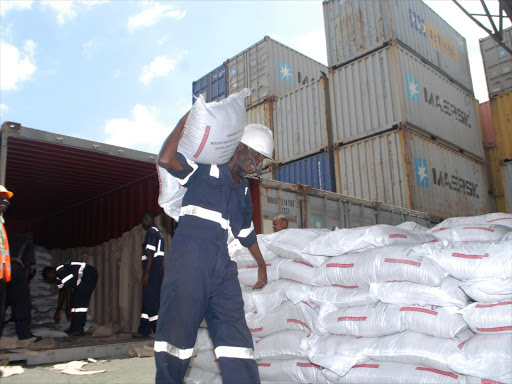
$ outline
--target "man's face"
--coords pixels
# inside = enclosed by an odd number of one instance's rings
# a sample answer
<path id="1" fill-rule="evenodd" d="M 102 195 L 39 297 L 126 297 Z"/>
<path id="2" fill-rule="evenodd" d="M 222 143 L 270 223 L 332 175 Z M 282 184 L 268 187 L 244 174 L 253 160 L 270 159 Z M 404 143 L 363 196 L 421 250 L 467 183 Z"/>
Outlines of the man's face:
<path id="1" fill-rule="evenodd" d="M 282 219 L 276 218 L 274 219 L 273 220 L 273 226 L 272 224 L 273 230 L 274 232 L 278 232 L 281 230 L 285 229 L 284 225 L 284 221 Z"/>
<path id="2" fill-rule="evenodd" d="M 0 197 L 0 214 L 3 214 L 8 208 L 10 204 L 10 200 L 8 196 L 5 194 L 1 194 Z"/>
<path id="3" fill-rule="evenodd" d="M 250 148 L 245 145 L 240 149 L 239 160 L 238 164 L 243 173 L 247 174 L 255 172 L 257 167 L 259 167 L 260 163 L 263 161 L 264 157 L 263 155 Z"/>

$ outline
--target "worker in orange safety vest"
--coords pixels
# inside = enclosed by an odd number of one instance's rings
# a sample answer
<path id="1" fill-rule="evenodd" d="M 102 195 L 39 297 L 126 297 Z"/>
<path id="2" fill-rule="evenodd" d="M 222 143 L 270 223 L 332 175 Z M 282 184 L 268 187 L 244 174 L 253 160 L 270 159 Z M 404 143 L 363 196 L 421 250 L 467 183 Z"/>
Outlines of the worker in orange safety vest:
<path id="1" fill-rule="evenodd" d="M 9 191 L 2 185 L 0 185 L 0 338 L 3 331 L 6 291 L 6 285 L 11 279 L 11 269 L 9 245 L 7 235 L 5 230 L 3 214 L 8 208 L 10 204 L 10 199 L 13 195 L 13 193 Z"/>

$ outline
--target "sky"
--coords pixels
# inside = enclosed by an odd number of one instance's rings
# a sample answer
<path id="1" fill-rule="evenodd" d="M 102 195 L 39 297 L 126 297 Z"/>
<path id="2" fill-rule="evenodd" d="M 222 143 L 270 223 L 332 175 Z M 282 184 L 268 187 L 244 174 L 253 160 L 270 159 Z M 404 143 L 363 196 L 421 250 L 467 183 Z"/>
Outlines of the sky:
<path id="1" fill-rule="evenodd" d="M 192 103 L 192 83 L 219 66 L 225 61 L 261 40 L 266 35 L 326 65 L 327 57 L 322 1 L 316 0 L 147 1 L 123 0 L 52 1 L 0 0 L 0 122 L 15 121 L 27 127 L 153 153 L 157 153 L 168 134 Z M 481 102 L 489 100 L 478 39 L 488 36 L 450 0 L 425 0 L 427 4 L 466 38 L 475 96 Z M 476 13 L 483 12 L 479 0 L 460 1 L 468 9 Z M 497 15 L 498 1 L 486 0 L 491 12 Z M 487 27 L 491 25 L 483 18 L 479 18 Z"/>

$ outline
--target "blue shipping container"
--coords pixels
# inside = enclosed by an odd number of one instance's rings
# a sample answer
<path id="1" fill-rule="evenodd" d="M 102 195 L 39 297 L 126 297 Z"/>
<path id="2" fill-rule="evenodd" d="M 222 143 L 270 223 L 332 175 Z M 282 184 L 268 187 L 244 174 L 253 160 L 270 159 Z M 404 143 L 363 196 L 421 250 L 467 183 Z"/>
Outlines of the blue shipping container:
<path id="1" fill-rule="evenodd" d="M 280 166 L 276 170 L 276 180 L 293 184 L 300 184 L 309 185 L 317 189 L 335 192 L 335 183 L 333 178 L 334 174 L 334 165 L 332 155 L 326 151 L 321 153 Z"/>
<path id="2" fill-rule="evenodd" d="M 226 68 L 224 64 L 223 64 L 198 80 L 193 82 L 193 101 L 202 94 L 206 102 L 219 101 L 227 97 L 226 90 Z"/>

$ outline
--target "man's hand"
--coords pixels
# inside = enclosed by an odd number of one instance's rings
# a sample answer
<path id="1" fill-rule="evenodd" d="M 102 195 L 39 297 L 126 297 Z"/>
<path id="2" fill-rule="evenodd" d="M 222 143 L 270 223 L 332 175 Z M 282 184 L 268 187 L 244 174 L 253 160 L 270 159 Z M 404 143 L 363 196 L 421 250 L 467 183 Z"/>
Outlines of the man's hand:
<path id="1" fill-rule="evenodd" d="M 267 279 L 266 266 L 265 264 L 258 266 L 258 279 L 257 283 L 253 286 L 253 289 L 260 289 L 266 285 L 267 283 Z"/>
<path id="2" fill-rule="evenodd" d="M 54 315 L 54 320 L 56 323 L 60 322 L 60 318 L 61 312 L 60 314 L 60 309 L 56 311 Z"/>
<path id="3" fill-rule="evenodd" d="M 147 286 L 149 281 L 149 277 L 148 274 L 145 273 L 142 278 L 141 283 L 142 281 L 142 286 Z"/>

